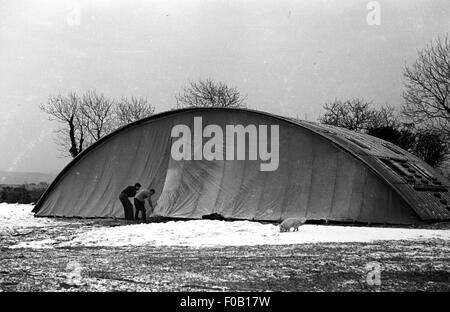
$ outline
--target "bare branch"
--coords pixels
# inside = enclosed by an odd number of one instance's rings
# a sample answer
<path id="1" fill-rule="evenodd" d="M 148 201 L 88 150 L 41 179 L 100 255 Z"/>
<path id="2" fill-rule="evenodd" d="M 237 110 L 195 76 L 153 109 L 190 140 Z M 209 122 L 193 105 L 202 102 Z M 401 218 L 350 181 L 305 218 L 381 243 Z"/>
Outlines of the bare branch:
<path id="1" fill-rule="evenodd" d="M 84 124 L 80 122 L 81 110 L 80 111 L 81 102 L 76 93 L 72 92 L 66 96 L 58 95 L 49 97 L 47 103 L 40 105 L 40 109 L 48 114 L 50 119 L 58 122 L 61 126 L 55 131 L 57 134 L 56 143 L 62 147 L 65 154 L 69 154 L 70 156 L 75 157 L 86 147 L 83 139 L 86 129 Z"/>
<path id="2" fill-rule="evenodd" d="M 343 101 L 336 99 L 332 102 L 324 104 L 325 114 L 318 119 L 322 123 L 342 127 L 356 131 L 361 131 L 367 129 L 372 126 L 377 125 L 386 124 L 385 118 L 392 117 L 394 114 L 394 109 L 387 106 L 380 111 L 376 111 L 370 108 L 371 102 L 366 101 L 363 99 L 354 98 Z M 392 122 L 391 118 L 388 122 Z"/>
<path id="3" fill-rule="evenodd" d="M 82 96 L 81 107 L 82 119 L 89 135 L 91 140 L 96 141 L 105 135 L 111 132 L 115 127 L 112 112 L 114 104 L 114 101 L 105 97 L 102 93 L 98 94 L 94 89 L 93 91 L 89 91 Z"/>
<path id="4" fill-rule="evenodd" d="M 116 120 L 116 127 L 120 127 L 133 122 L 153 115 L 155 108 L 150 104 L 146 98 L 137 98 L 133 96 L 130 99 L 126 98 L 122 98 L 121 101 L 116 104 L 114 108 L 114 112 Z"/>
<path id="5" fill-rule="evenodd" d="M 209 78 L 205 80 L 200 80 L 197 82 L 191 82 L 188 87 L 183 90 L 183 92 L 176 96 L 177 106 L 178 108 L 189 107 L 226 107 L 233 108 L 246 107 L 245 102 L 247 96 L 242 96 L 238 90 L 234 87 L 230 87 L 221 82 L 215 82 Z"/>
<path id="6" fill-rule="evenodd" d="M 405 81 L 405 90 L 403 94 L 404 104 L 402 108 L 402 114 L 414 123 L 424 124 L 425 127 L 439 131 L 450 137 L 450 53 L 450 41 L 447 33 L 445 37 L 434 40 L 424 49 L 418 53 L 418 58 L 414 64 L 409 67 L 405 67 L 403 74 Z"/>

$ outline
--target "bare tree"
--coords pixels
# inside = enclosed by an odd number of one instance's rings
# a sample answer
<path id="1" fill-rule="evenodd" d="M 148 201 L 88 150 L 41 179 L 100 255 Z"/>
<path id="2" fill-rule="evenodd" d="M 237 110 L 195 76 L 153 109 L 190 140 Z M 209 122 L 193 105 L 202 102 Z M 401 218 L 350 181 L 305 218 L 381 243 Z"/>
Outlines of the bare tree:
<path id="1" fill-rule="evenodd" d="M 114 109 L 116 121 L 116 127 L 120 127 L 133 122 L 153 115 L 155 108 L 149 104 L 147 99 L 142 97 L 138 98 L 132 96 L 130 99 L 126 98 L 122 98 L 120 102 L 117 103 Z"/>
<path id="2" fill-rule="evenodd" d="M 94 90 L 84 94 L 81 100 L 81 105 L 80 109 L 83 116 L 85 124 L 84 125 L 90 137 L 93 142 L 98 140 L 115 129 L 115 122 L 113 114 L 112 115 L 115 101 L 104 96 L 101 92 L 101 95 Z"/>
<path id="3" fill-rule="evenodd" d="M 400 126 L 401 122 L 398 113 L 395 108 L 389 105 L 385 105 L 377 109 L 372 109 L 372 116 L 366 126 L 366 130 L 380 128 L 396 128 Z"/>
<path id="4" fill-rule="evenodd" d="M 62 125 L 56 130 L 57 136 L 57 144 L 61 146 L 64 153 L 68 152 L 70 156 L 75 157 L 88 145 L 86 138 L 87 131 L 83 114 L 81 112 L 81 101 L 79 97 L 76 93 L 72 92 L 65 96 L 59 95 L 57 96 L 49 96 L 47 103 L 40 105 L 40 109 L 48 114 L 50 120 L 55 120 Z"/>
<path id="5" fill-rule="evenodd" d="M 418 58 L 414 64 L 410 67 L 405 67 L 403 74 L 405 81 L 405 89 L 403 96 L 405 102 L 402 108 L 402 113 L 415 123 L 419 123 L 429 128 L 440 131 L 450 137 L 450 41 L 448 34 L 443 38 L 438 38 L 430 43 L 426 48 L 418 52 Z"/>
<path id="6" fill-rule="evenodd" d="M 217 107 L 236 108 L 245 107 L 246 96 L 242 96 L 236 88 L 227 86 L 227 85 L 221 82 L 216 82 L 210 79 L 200 80 L 197 82 L 191 82 L 188 87 L 183 90 L 176 98 L 178 108 L 191 107 Z"/>
<path id="7" fill-rule="evenodd" d="M 416 133 L 416 137 L 415 142 L 413 153 L 433 167 L 439 167 L 444 161 L 448 159 L 449 149 L 448 143 L 445 137 L 440 133 L 436 131 L 432 130 L 423 130 Z"/>
<path id="8" fill-rule="evenodd" d="M 363 99 L 357 98 L 354 98 L 343 101 L 337 99 L 324 105 L 325 113 L 318 119 L 322 123 L 342 127 L 356 131 L 360 131 L 367 128 L 369 123 L 374 119 L 374 111 L 370 107 L 371 102 L 368 102 Z"/>
<path id="9" fill-rule="evenodd" d="M 409 151 L 434 167 L 439 166 L 443 161 L 447 159 L 450 151 L 448 145 L 443 136 L 440 132 L 419 127 L 414 124 L 402 122 L 394 107 L 387 105 L 378 109 L 374 109 L 370 107 L 370 103 L 360 99 L 353 99 L 344 101 L 337 100 L 324 105 L 325 113 L 319 120 L 322 123 L 346 128 L 352 130 L 366 133 L 390 142 L 403 148 Z"/>
<path id="10" fill-rule="evenodd" d="M 49 119 L 57 121 L 61 125 L 56 131 L 57 134 L 56 141 L 64 155 L 68 155 L 75 157 L 90 145 L 111 132 L 121 125 L 115 113 L 117 109 L 115 101 L 94 90 L 87 92 L 81 96 L 77 95 L 74 91 L 65 96 L 60 95 L 56 96 L 50 96 L 46 104 L 40 105 L 41 110 L 45 112 L 49 115 Z M 143 102 L 138 100 L 132 100 L 121 104 L 123 111 L 135 112 Z M 131 105 L 131 109 L 127 109 L 127 105 Z M 131 116 L 137 116 L 136 114 Z"/>

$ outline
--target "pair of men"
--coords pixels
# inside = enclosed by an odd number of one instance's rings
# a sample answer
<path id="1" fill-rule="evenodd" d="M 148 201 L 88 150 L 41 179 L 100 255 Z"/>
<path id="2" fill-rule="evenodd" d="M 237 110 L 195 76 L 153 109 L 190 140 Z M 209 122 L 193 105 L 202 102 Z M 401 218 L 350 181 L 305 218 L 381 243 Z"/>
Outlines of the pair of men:
<path id="1" fill-rule="evenodd" d="M 151 199 L 151 197 L 155 192 L 154 188 L 149 190 L 145 189 L 140 190 L 141 186 L 141 183 L 137 183 L 133 186 L 129 186 L 124 189 L 119 196 L 119 198 L 123 206 L 126 220 L 139 220 L 139 212 L 143 213 L 142 214 L 142 219 L 145 223 L 146 219 L 146 215 L 145 200 L 147 199 L 152 213 L 154 208 Z M 133 206 L 128 198 L 134 197 L 134 203 L 136 211 L 133 217 Z"/>

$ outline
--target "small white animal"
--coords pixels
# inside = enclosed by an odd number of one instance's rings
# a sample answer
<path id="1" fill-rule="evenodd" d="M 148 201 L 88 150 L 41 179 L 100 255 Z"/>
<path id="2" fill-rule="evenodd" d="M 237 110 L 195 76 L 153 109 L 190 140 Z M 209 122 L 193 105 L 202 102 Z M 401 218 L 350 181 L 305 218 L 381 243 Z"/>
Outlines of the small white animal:
<path id="1" fill-rule="evenodd" d="M 279 225 L 280 231 L 281 232 L 288 232 L 292 229 L 290 228 L 294 228 L 294 231 L 298 231 L 299 226 L 303 225 L 305 223 L 306 219 L 304 218 L 300 219 L 296 218 L 288 218 L 284 220 L 283 220 L 281 224 Z"/>

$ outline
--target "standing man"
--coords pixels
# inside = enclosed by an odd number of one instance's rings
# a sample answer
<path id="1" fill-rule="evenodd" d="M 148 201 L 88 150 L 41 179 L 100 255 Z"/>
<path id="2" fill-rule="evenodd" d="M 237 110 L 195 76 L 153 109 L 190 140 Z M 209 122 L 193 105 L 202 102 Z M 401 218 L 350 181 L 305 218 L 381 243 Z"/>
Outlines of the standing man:
<path id="1" fill-rule="evenodd" d="M 155 189 L 150 189 L 150 191 L 146 189 L 141 189 L 143 190 L 139 191 L 134 199 L 135 209 L 136 207 L 135 219 L 138 220 L 139 218 L 139 211 L 143 212 L 142 213 L 142 219 L 145 223 L 146 219 L 146 215 L 145 200 L 146 198 L 148 202 L 151 209 L 150 214 L 152 213 L 154 208 L 151 200 L 151 196 L 155 193 Z"/>
<path id="2" fill-rule="evenodd" d="M 125 218 L 127 220 L 133 220 L 133 206 L 128 198 L 130 197 L 134 197 L 135 196 L 137 191 L 140 189 L 141 185 L 140 183 L 137 183 L 133 186 L 129 186 L 127 187 L 120 193 L 119 198 L 124 208 Z"/>

